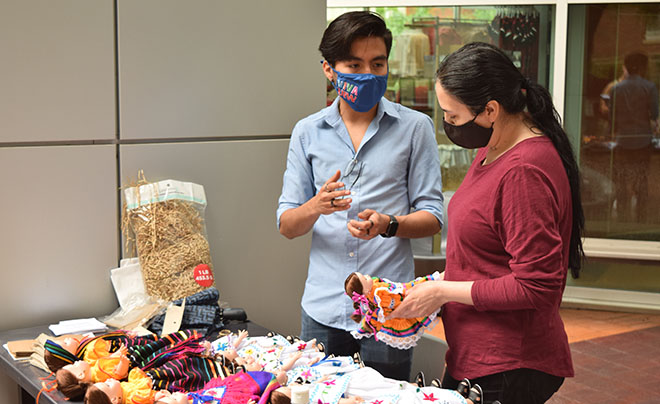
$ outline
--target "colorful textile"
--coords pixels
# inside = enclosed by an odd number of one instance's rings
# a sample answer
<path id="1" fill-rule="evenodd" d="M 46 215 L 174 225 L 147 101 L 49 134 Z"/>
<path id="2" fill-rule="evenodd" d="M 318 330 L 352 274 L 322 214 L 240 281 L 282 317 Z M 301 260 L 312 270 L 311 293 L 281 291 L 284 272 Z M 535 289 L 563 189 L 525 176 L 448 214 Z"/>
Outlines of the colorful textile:
<path id="1" fill-rule="evenodd" d="M 366 300 L 374 305 L 376 309 L 372 309 L 369 304 L 361 305 L 362 319 L 358 330 L 352 332 L 354 337 L 361 338 L 374 336 L 375 339 L 383 342 L 390 346 L 401 349 L 407 349 L 415 345 L 426 329 L 433 326 L 436 322 L 437 312 L 425 317 L 405 319 L 385 319 L 403 300 L 405 290 L 410 288 L 419 283 L 439 279 L 440 274 L 436 271 L 434 274 L 419 278 L 407 283 L 392 282 L 386 279 L 373 278 L 373 284 L 371 290 L 364 296 Z"/>
<path id="2" fill-rule="evenodd" d="M 197 330 L 204 335 L 212 330 L 223 326 L 222 312 L 218 304 L 219 292 L 216 288 L 208 288 L 193 295 L 186 298 L 186 307 L 185 305 L 181 325 L 181 329 L 186 329 Z M 156 316 L 149 327 L 152 332 L 161 333 L 165 315 L 163 314 Z M 177 299 L 173 303 L 180 306 L 184 299 Z"/>
<path id="3" fill-rule="evenodd" d="M 153 382 L 153 388 L 156 390 L 165 389 L 173 392 L 178 391 L 199 391 L 206 383 L 215 378 L 219 378 L 222 374 L 220 368 L 212 359 L 195 356 L 189 356 L 170 360 L 158 367 L 147 370 L 146 374 L 152 378 Z"/>
<path id="4" fill-rule="evenodd" d="M 158 339 L 157 335 L 135 336 L 130 336 L 123 331 L 119 330 L 103 334 L 93 337 L 84 338 L 80 343 L 77 349 L 76 355 L 83 361 L 88 347 L 96 341 L 100 339 L 111 342 L 107 351 L 111 353 L 117 351 L 122 345 L 128 347 L 147 344 Z"/>
<path id="5" fill-rule="evenodd" d="M 129 373 L 127 381 L 120 383 L 123 394 L 123 404 L 151 404 L 154 402 L 155 392 L 152 388 L 152 383 L 150 378 L 139 368 L 133 368 Z"/>
<path id="6" fill-rule="evenodd" d="M 79 359 L 70 352 L 65 349 L 57 343 L 49 339 L 44 343 L 44 349 L 50 353 L 54 357 L 62 360 L 70 364 L 72 364 Z"/>
<path id="7" fill-rule="evenodd" d="M 312 403 L 333 404 L 337 404 L 339 400 L 347 389 L 351 375 L 347 374 L 339 377 L 331 377 L 324 381 L 314 385 L 310 392 L 309 402 Z"/>
<path id="8" fill-rule="evenodd" d="M 166 335 L 157 340 L 145 345 L 134 346 L 128 349 L 128 356 L 131 360 L 132 365 L 146 370 L 160 365 L 171 359 L 182 356 L 187 353 L 199 354 L 204 349 L 199 344 L 201 337 L 195 331 L 189 330 L 184 330 Z"/>
<path id="9" fill-rule="evenodd" d="M 260 404 L 264 404 L 268 402 L 271 393 L 280 386 L 273 373 L 262 371 L 255 372 L 241 372 L 227 377 L 223 379 L 213 379 L 206 384 L 199 394 L 209 396 L 214 396 L 222 404 L 242 404 L 246 403 L 251 399 Z"/>
<path id="10" fill-rule="evenodd" d="M 90 367 L 92 381 L 95 383 L 98 382 L 104 382 L 109 379 L 121 380 L 127 377 L 129 369 L 129 359 L 123 354 L 116 353 L 99 359 Z"/>

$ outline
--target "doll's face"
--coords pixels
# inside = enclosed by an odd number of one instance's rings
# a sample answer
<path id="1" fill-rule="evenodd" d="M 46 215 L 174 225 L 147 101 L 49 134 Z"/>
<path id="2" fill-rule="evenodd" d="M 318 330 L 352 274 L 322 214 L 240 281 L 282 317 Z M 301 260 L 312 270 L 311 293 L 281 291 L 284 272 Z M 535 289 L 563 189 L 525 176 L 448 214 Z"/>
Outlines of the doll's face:
<path id="1" fill-rule="evenodd" d="M 62 340 L 59 343 L 62 348 L 74 355 L 76 354 L 77 349 L 80 344 L 80 342 L 74 338 L 71 337 L 67 337 Z"/>
<path id="2" fill-rule="evenodd" d="M 105 393 L 113 404 L 121 404 L 123 399 L 123 391 L 120 384 L 117 380 L 113 379 L 108 379 L 104 382 L 95 383 L 94 386 Z"/>
<path id="3" fill-rule="evenodd" d="M 188 398 L 186 393 L 176 392 L 172 393 L 166 390 L 162 390 L 155 393 L 154 403 L 175 404 L 188 404 L 189 402 Z"/>
<path id="4" fill-rule="evenodd" d="M 371 277 L 364 275 L 360 273 L 357 273 L 358 278 L 359 278 L 363 288 L 363 294 L 365 294 L 369 291 L 371 290 L 373 284 L 373 280 Z"/>
<path id="5" fill-rule="evenodd" d="M 77 361 L 72 364 L 64 366 L 63 369 L 68 371 L 72 373 L 79 381 L 88 383 L 91 382 L 91 375 L 90 366 L 87 362 L 83 361 Z"/>

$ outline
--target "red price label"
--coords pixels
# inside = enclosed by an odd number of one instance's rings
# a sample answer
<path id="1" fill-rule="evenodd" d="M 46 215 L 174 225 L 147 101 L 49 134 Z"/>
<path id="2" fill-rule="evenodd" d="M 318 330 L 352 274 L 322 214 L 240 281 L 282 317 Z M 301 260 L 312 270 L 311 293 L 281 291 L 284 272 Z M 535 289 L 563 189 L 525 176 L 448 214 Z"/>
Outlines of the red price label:
<path id="1" fill-rule="evenodd" d="M 210 268 L 207 264 L 201 264 L 194 268 L 194 279 L 200 286 L 205 287 L 209 287 L 213 284 L 214 280 L 213 273 Z"/>

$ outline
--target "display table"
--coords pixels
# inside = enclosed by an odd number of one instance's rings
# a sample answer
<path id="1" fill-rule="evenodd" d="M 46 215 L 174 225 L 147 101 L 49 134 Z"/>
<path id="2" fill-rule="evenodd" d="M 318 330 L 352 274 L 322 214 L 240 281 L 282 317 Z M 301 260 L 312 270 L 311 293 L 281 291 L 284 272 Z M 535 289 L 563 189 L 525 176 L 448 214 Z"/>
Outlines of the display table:
<path id="1" fill-rule="evenodd" d="M 41 382 L 41 378 L 48 376 L 46 372 L 32 365 L 27 361 L 18 361 L 14 360 L 7 350 L 2 347 L 0 355 L 0 370 L 6 374 L 18 384 L 19 390 L 19 402 L 22 404 L 34 403 L 34 399 L 42 388 Z M 52 334 L 48 329 L 47 325 L 35 327 L 11 330 L 0 332 L 0 345 L 4 345 L 9 341 L 16 340 L 33 339 L 42 333 Z M 235 322 L 231 321 L 224 328 L 234 332 L 241 330 L 247 330 L 250 336 L 263 336 L 267 334 L 268 330 L 261 326 L 249 321 L 243 322 Z M 39 404 L 48 403 L 73 403 L 73 401 L 66 401 L 59 391 L 48 393 L 42 393 L 39 400 Z"/>

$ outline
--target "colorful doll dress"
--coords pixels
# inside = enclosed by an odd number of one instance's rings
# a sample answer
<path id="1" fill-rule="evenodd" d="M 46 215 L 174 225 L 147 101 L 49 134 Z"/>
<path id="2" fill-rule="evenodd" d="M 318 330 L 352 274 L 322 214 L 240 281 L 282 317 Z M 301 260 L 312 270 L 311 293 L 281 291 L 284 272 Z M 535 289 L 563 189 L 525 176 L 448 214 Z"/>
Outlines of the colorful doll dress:
<path id="1" fill-rule="evenodd" d="M 80 342 L 74 355 L 67 351 L 54 341 L 49 339 L 45 341 L 44 348 L 53 356 L 69 364 L 73 364 L 76 360 L 83 360 L 93 366 L 99 358 L 110 356 L 110 354 L 124 347 L 131 347 L 137 345 L 143 345 L 158 339 L 155 335 L 132 337 L 121 331 L 114 331 L 102 335 L 83 338 Z M 55 372 L 58 369 L 50 369 Z"/>
<path id="2" fill-rule="evenodd" d="M 80 343 L 77 349 L 76 356 L 86 361 L 92 365 L 96 359 L 107 356 L 123 347 L 131 347 L 139 345 L 144 345 L 152 342 L 158 339 L 157 335 L 137 336 L 129 336 L 123 331 L 114 331 L 94 337 L 83 338 Z M 106 341 L 102 344 L 96 344 L 100 340 Z"/>
<path id="3" fill-rule="evenodd" d="M 366 404 L 378 403 L 381 404 L 428 404 L 432 403 L 439 404 L 467 404 L 466 400 L 455 390 L 451 390 L 432 387 L 424 387 L 420 388 L 405 381 L 394 380 L 383 376 L 373 368 L 365 367 L 351 373 L 351 377 L 347 386 L 343 392 L 348 396 L 358 396 L 364 399 Z"/>
<path id="4" fill-rule="evenodd" d="M 193 398 L 196 403 L 231 404 L 244 404 L 251 400 L 253 400 L 259 404 L 265 404 L 268 402 L 271 392 L 280 387 L 276 379 L 274 374 L 266 371 L 251 372 L 242 372 L 231 375 L 223 379 L 214 379 L 208 382 L 201 391 L 189 394 L 189 398 Z"/>
<path id="5" fill-rule="evenodd" d="M 315 383 L 325 377 L 335 375 L 342 375 L 360 369 L 360 366 L 350 357 L 342 356 L 340 357 L 328 357 L 312 365 L 297 366 L 287 372 L 287 377 L 288 383 L 292 383 L 298 380 L 304 383 Z"/>
<path id="6" fill-rule="evenodd" d="M 197 356 L 185 356 L 172 359 L 157 367 L 149 369 L 145 372 L 152 380 L 153 389 L 158 390 L 166 389 L 172 392 L 183 391 L 196 391 L 202 389 L 206 383 L 215 378 L 222 378 L 224 375 L 221 366 L 211 359 Z"/>
<path id="7" fill-rule="evenodd" d="M 437 271 L 430 275 L 405 283 L 400 283 L 374 277 L 371 290 L 365 295 L 354 294 L 352 299 L 360 304 L 359 314 L 363 316 L 358 330 L 352 332 L 353 337 L 360 339 L 373 336 L 377 340 L 399 349 L 407 349 L 416 345 L 416 343 L 423 334 L 426 328 L 432 327 L 437 321 L 437 312 L 425 317 L 406 319 L 384 319 L 404 300 L 404 291 L 419 283 L 431 280 L 440 280 L 440 275 Z"/>
<path id="8" fill-rule="evenodd" d="M 153 404 L 155 397 L 155 392 L 152 388 L 152 383 L 150 378 L 145 373 L 145 372 L 138 368 L 133 368 L 129 373 L 127 381 L 120 383 L 123 394 L 123 399 L 122 404 Z"/>
<path id="9" fill-rule="evenodd" d="M 187 331 L 180 331 L 162 337 L 144 345 L 135 345 L 128 348 L 122 347 L 113 353 L 109 353 L 111 343 L 104 339 L 97 339 L 90 344 L 85 351 L 85 356 L 91 367 L 92 381 L 97 382 L 103 382 L 110 378 L 121 380 L 126 378 L 130 367 L 138 367 L 144 370 L 163 365 L 165 363 L 182 357 L 199 355 L 203 351 L 203 347 L 199 343 L 200 338 L 195 332 Z"/>

